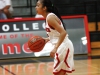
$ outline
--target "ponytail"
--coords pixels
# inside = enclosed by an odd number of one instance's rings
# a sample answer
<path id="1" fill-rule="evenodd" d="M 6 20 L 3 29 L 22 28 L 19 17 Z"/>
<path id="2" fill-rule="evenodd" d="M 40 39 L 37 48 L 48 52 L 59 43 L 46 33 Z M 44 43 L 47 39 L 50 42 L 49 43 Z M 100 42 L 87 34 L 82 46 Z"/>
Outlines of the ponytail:
<path id="1" fill-rule="evenodd" d="M 65 24 L 64 23 L 59 13 L 58 8 L 56 8 L 53 4 L 52 6 L 52 11 L 55 15 L 56 13 L 56 15 L 61 21 L 65 30 L 66 30 Z"/>

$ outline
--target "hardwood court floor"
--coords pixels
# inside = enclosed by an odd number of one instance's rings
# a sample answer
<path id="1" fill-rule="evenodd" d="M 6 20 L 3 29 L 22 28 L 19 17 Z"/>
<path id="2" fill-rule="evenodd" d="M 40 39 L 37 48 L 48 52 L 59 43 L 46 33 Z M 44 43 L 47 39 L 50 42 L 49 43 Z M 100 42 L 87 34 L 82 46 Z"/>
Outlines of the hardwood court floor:
<path id="1" fill-rule="evenodd" d="M 52 73 L 53 59 L 49 57 L 43 57 L 39 58 L 33 58 L 17 59 L 1 60 L 0 61 L 0 75 L 53 75 Z M 100 75 L 100 56 L 92 57 L 88 57 L 87 55 L 84 55 L 80 56 L 75 56 L 75 72 L 74 72 L 71 74 L 68 75 Z"/>

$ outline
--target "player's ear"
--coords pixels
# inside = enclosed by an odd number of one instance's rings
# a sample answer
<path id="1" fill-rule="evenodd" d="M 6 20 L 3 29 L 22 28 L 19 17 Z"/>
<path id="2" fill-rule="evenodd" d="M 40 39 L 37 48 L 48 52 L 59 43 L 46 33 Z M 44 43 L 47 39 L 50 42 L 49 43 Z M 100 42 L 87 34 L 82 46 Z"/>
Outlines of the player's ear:
<path id="1" fill-rule="evenodd" d="M 47 7 L 45 6 L 44 5 L 43 10 L 47 10 Z"/>

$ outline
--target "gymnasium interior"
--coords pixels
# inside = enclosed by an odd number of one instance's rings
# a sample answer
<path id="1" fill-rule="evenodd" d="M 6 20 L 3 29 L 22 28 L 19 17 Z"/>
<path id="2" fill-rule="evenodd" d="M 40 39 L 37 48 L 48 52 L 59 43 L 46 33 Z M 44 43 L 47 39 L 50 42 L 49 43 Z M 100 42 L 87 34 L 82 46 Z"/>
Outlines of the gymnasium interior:
<path id="1" fill-rule="evenodd" d="M 0 21 L 0 66 L 0 75 L 53 75 L 52 71 L 53 69 L 53 64 L 54 58 L 51 58 L 50 55 L 50 51 L 49 49 L 51 45 L 48 43 L 46 47 L 40 52 L 36 52 L 36 53 L 30 51 L 27 47 L 27 45 L 28 39 L 34 35 L 39 35 L 45 37 L 47 37 L 44 27 L 45 23 L 45 19 L 43 18 L 35 18 L 36 14 L 35 5 L 36 7 L 37 0 L 11 0 L 14 11 L 13 12 L 13 19 L 1 20 Z M 68 32 L 69 36 L 69 37 L 72 41 L 74 45 L 74 57 L 75 71 L 72 73 L 68 73 L 68 75 L 100 75 L 100 0 L 51 0 L 56 7 L 58 7 L 60 14 L 66 26 L 66 31 Z"/>

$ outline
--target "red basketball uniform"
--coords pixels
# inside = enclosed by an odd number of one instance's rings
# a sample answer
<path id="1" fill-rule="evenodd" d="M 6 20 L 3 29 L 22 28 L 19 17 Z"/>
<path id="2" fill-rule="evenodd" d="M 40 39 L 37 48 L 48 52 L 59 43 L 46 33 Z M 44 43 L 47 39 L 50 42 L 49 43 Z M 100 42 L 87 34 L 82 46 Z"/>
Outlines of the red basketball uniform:
<path id="1" fill-rule="evenodd" d="M 74 54 L 74 49 L 73 45 L 71 41 L 68 37 L 68 34 L 67 34 L 64 40 L 60 46 L 58 48 L 57 52 L 55 53 L 53 70 L 53 74 L 59 73 L 61 71 L 65 71 L 67 73 L 72 73 L 74 70 L 74 58 L 73 60 Z M 53 49 L 55 45 L 55 42 L 56 44 L 59 39 L 60 33 L 54 29 L 48 24 L 47 20 L 48 16 L 53 15 L 57 17 L 54 13 L 49 13 L 46 18 L 46 29 L 48 37 L 49 38 L 51 43 L 52 43 L 52 48 L 50 49 Z M 63 25 L 61 21 L 60 20 L 60 24 L 63 28 Z"/>

